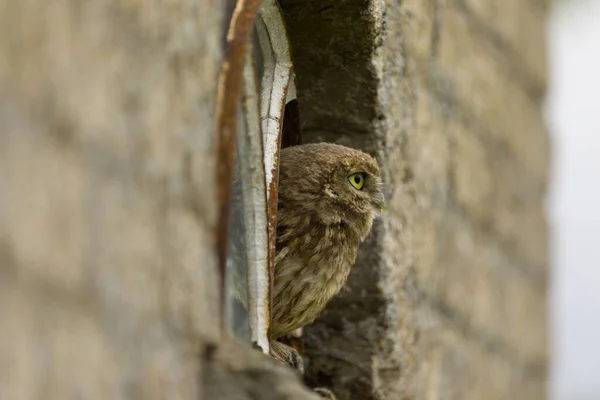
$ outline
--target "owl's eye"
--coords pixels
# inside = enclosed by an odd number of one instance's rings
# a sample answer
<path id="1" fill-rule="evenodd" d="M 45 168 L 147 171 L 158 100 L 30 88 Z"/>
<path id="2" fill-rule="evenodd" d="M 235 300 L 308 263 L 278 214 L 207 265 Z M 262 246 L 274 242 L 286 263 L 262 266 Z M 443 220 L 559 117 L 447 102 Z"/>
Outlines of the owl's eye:
<path id="1" fill-rule="evenodd" d="M 352 174 L 348 178 L 348 179 L 352 186 L 357 189 L 360 190 L 362 189 L 364 184 L 365 174 L 361 172 L 360 172 Z"/>

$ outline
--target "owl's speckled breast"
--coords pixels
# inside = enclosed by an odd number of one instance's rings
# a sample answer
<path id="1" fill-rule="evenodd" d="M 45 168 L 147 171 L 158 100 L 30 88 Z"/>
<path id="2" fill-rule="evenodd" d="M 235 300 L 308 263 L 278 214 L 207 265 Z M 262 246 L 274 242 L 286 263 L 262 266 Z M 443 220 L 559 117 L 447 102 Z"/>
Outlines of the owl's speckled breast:
<path id="1" fill-rule="evenodd" d="M 337 294 L 345 284 L 351 268 L 355 260 L 359 242 L 352 246 L 337 247 L 332 241 L 324 240 L 324 238 L 311 237 L 321 243 L 318 254 L 304 254 L 303 258 L 295 252 L 291 252 L 284 256 L 275 268 L 274 285 L 274 302 L 272 312 L 272 338 L 278 338 L 298 328 L 310 323 L 316 318 L 333 296 Z M 324 236 L 337 236 L 325 229 Z M 329 242 L 329 246 L 323 244 Z"/>

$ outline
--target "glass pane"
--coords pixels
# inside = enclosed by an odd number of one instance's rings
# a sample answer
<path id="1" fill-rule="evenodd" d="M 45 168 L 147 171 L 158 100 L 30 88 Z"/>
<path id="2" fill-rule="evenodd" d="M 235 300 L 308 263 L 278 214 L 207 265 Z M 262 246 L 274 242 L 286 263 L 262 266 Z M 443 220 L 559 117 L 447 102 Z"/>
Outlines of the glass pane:
<path id="1" fill-rule="evenodd" d="M 246 247 L 246 227 L 244 215 L 244 196 L 241 178 L 242 175 L 239 150 L 241 146 L 237 146 L 234 170 L 234 175 L 230 215 L 228 253 L 226 276 L 226 298 L 226 311 L 227 325 L 230 331 L 243 340 L 251 341 L 248 307 L 248 265 Z M 241 105 L 238 112 L 237 134 L 239 139 L 245 137 L 246 122 L 245 123 Z"/>
<path id="2" fill-rule="evenodd" d="M 262 81 L 264 73 L 264 61 L 259 41 L 259 38 L 256 25 L 253 30 L 253 36 L 252 34 L 253 44 L 253 50 L 254 58 L 256 69 L 257 74 L 258 82 Z"/>

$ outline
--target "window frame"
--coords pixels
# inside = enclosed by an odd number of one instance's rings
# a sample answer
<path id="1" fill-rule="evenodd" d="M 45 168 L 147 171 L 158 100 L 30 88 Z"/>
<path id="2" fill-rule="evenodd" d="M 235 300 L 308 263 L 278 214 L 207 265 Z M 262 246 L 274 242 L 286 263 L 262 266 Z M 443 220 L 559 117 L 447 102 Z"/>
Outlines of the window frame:
<path id="1" fill-rule="evenodd" d="M 237 0 L 234 5 L 226 40 L 226 55 L 221 72 L 217 102 L 217 178 L 220 210 L 216 238 L 223 297 L 225 293 L 229 212 L 234 157 L 237 145 L 242 145 L 240 163 L 250 167 L 247 171 L 242 167 L 242 184 L 244 192 L 244 214 L 248 284 L 248 307 L 251 341 L 265 353 L 269 354 L 269 331 L 277 220 L 277 193 L 279 169 L 279 161 L 286 104 L 296 98 L 295 76 L 293 70 L 290 45 L 281 10 L 276 0 Z M 262 80 L 258 86 L 256 64 L 254 57 L 252 35 L 256 31 L 263 62 Z M 237 136 L 237 114 L 240 97 L 246 124 L 243 138 Z"/>

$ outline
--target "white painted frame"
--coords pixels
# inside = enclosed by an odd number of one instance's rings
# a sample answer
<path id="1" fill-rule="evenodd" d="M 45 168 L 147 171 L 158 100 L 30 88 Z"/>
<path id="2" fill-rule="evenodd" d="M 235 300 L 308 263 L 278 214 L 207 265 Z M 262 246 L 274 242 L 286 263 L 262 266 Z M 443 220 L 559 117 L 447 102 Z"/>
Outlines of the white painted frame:
<path id="1" fill-rule="evenodd" d="M 270 318 L 269 303 L 269 289 L 270 279 L 269 272 L 266 267 L 268 258 L 268 232 L 265 177 L 265 168 L 263 150 L 263 141 L 260 117 L 260 97 L 258 91 L 258 86 L 255 61 L 253 55 L 253 46 L 250 42 L 243 73 L 242 104 L 245 117 L 246 128 L 244 137 L 238 139 L 239 152 L 241 165 L 242 188 L 244 195 L 243 211 L 245 226 L 246 255 L 248 270 L 248 306 L 251 340 L 255 343 L 265 352 L 269 351 L 267 329 Z"/>
<path id="2" fill-rule="evenodd" d="M 280 146 L 280 139 L 283 122 L 283 112 L 287 98 L 288 88 L 292 74 L 291 52 L 283 18 L 278 3 L 274 0 L 264 0 L 259 10 L 256 27 L 263 57 L 264 67 L 264 72 L 261 84 L 261 114 L 264 142 L 264 156 L 268 191 L 275 177 L 273 172 L 278 166 L 278 154 Z M 268 199 L 272 198 L 277 193 L 268 193 Z"/>

